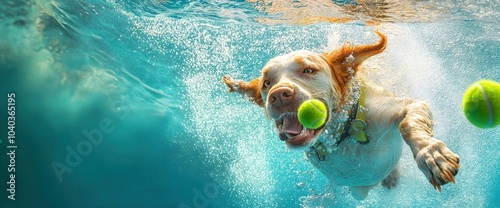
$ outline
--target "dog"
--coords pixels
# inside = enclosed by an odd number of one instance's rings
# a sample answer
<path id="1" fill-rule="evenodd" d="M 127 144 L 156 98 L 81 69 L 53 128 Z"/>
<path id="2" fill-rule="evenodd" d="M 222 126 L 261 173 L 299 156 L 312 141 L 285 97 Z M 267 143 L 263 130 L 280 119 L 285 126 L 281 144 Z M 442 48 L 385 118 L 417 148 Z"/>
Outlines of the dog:
<path id="1" fill-rule="evenodd" d="M 403 140 L 410 148 L 418 167 L 435 189 L 442 191 L 441 186 L 450 182 L 455 183 L 455 177 L 459 169 L 459 157 L 441 141 L 433 137 L 433 120 L 431 110 L 426 102 L 414 99 L 395 96 L 376 83 L 369 80 L 358 72 L 363 62 L 367 59 L 384 51 L 387 43 L 387 37 L 378 30 L 374 32 L 381 38 L 377 43 L 355 46 L 348 43 L 333 51 L 322 54 L 301 50 L 273 58 L 263 67 L 261 76 L 248 82 L 237 80 L 226 74 L 222 79 L 231 92 L 237 92 L 248 98 L 256 104 L 263 107 L 268 117 L 274 121 L 281 140 L 291 149 L 304 149 L 308 161 L 331 181 L 340 186 L 348 186 L 354 199 L 362 200 L 366 198 L 370 189 L 380 183 L 385 187 L 390 189 L 395 187 L 399 180 L 400 172 L 397 165 L 402 153 Z M 307 129 L 298 121 L 297 110 L 302 103 L 310 99 L 318 99 L 326 105 L 328 110 L 326 122 L 319 129 Z"/>

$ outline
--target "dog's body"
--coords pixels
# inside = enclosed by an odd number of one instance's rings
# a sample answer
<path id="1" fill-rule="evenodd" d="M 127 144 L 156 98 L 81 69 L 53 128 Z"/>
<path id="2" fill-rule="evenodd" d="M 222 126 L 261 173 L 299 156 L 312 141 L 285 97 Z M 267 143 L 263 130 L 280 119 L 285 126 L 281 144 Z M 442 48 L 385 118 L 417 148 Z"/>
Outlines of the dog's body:
<path id="1" fill-rule="evenodd" d="M 227 75 L 222 79 L 231 90 L 249 97 L 257 104 L 264 107 L 269 117 L 275 121 L 281 139 L 291 148 L 306 148 L 306 154 L 310 162 L 332 181 L 340 185 L 350 187 L 354 198 L 363 199 L 367 196 L 369 189 L 380 182 L 386 187 L 391 188 L 396 185 L 399 175 L 396 167 L 402 152 L 402 139 L 410 146 L 418 166 L 435 188 L 441 190 L 440 185 L 455 181 L 454 177 L 458 172 L 459 157 L 449 150 L 443 142 L 433 138 L 432 124 L 432 115 L 426 103 L 412 99 L 395 97 L 374 83 L 362 77 L 357 76 L 358 68 L 364 60 L 383 51 L 386 45 L 386 36 L 377 32 L 381 39 L 377 44 L 357 46 L 345 45 L 339 49 L 322 55 L 306 51 L 298 51 L 271 59 L 263 69 L 262 76 L 249 82 L 237 81 Z M 318 129 L 306 129 L 297 120 L 297 110 L 301 103 L 312 98 L 321 100 L 327 105 L 328 111 L 327 123 Z M 361 123 L 366 123 L 363 130 L 356 129 L 357 133 L 350 127 L 352 122 L 351 116 L 354 112 L 366 114 Z M 369 142 L 355 142 L 358 134 L 365 135 Z M 365 103 L 359 106 L 361 98 L 361 89 Z"/>

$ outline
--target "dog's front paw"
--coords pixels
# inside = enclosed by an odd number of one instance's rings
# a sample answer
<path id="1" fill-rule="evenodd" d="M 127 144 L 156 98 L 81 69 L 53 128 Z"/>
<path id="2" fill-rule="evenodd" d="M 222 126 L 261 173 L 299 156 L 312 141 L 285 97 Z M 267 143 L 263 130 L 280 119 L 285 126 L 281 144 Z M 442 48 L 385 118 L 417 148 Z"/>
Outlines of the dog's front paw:
<path id="1" fill-rule="evenodd" d="M 222 81 L 226 84 L 229 89 L 229 93 L 230 93 L 237 89 L 238 87 L 238 83 L 229 75 L 225 75 L 224 77 L 223 75 Z"/>
<path id="2" fill-rule="evenodd" d="M 438 140 L 435 140 L 427 146 L 423 148 L 416 154 L 415 159 L 418 165 L 419 169 L 423 172 L 435 189 L 441 191 L 441 186 L 450 182 L 455 183 L 455 178 L 453 177 L 457 174 L 460 167 L 459 164 L 459 157 L 450 150 L 443 142 Z"/>

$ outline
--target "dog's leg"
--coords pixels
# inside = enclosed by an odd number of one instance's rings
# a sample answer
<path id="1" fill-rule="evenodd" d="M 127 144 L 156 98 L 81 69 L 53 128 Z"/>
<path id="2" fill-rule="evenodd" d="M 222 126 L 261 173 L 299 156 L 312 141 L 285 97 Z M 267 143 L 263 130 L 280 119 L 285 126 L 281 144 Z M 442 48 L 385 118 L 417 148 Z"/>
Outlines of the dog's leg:
<path id="1" fill-rule="evenodd" d="M 387 189 L 391 189 L 395 187 L 398 184 L 400 176 L 399 165 L 399 163 L 386 178 L 381 182 L 382 186 L 386 187 Z"/>
<path id="2" fill-rule="evenodd" d="M 455 154 L 441 141 L 434 138 L 432 129 L 433 125 L 432 115 L 428 106 L 425 102 L 409 100 L 405 100 L 407 104 L 402 115 L 404 118 L 400 124 L 399 129 L 403 138 L 412 150 L 414 157 L 420 170 L 423 172 L 435 189 L 441 190 L 441 186 L 450 182 L 455 182 L 454 176 L 458 173 L 459 167 L 459 157 Z"/>
<path id="3" fill-rule="evenodd" d="M 258 78 L 253 80 L 249 82 L 248 83 L 240 80 L 236 80 L 230 76 L 229 75 L 225 75 L 222 79 L 222 81 L 226 84 L 229 89 L 229 93 L 235 91 L 244 96 L 249 98 L 253 101 L 260 106 L 263 106 L 264 103 L 261 96 L 259 84 L 259 80 Z"/>
<path id="4" fill-rule="evenodd" d="M 370 190 L 373 186 L 352 186 L 348 188 L 351 190 L 351 194 L 354 199 L 359 200 L 364 200 L 367 196 Z"/>

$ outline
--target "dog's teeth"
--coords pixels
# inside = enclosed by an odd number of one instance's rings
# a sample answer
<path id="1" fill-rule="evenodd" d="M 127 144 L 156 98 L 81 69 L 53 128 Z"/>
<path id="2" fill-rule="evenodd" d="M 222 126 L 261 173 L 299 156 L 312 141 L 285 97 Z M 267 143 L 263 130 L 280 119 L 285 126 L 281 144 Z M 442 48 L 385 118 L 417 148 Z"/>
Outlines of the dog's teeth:
<path id="1" fill-rule="evenodd" d="M 298 116 L 297 115 L 295 112 L 287 112 L 282 114 L 278 117 L 277 121 L 278 120 L 282 120 L 286 117 Z"/>
<path id="2" fill-rule="evenodd" d="M 302 126 L 302 129 L 299 135 L 300 136 L 301 136 L 308 130 L 306 128 Z"/>

